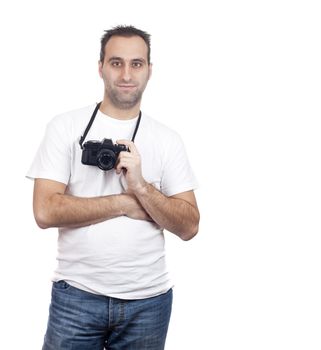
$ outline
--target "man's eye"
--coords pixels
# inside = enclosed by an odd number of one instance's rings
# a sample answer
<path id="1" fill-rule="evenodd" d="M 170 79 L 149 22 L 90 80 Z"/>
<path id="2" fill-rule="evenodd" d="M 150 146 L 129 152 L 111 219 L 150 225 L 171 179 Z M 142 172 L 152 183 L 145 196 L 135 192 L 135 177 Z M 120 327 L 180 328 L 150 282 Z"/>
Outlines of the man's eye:
<path id="1" fill-rule="evenodd" d="M 132 65 L 134 68 L 138 68 L 142 67 L 142 63 L 140 62 L 133 62 Z"/>
<path id="2" fill-rule="evenodd" d="M 115 67 L 120 67 L 121 66 L 121 62 L 117 61 L 114 61 L 110 64 Z"/>

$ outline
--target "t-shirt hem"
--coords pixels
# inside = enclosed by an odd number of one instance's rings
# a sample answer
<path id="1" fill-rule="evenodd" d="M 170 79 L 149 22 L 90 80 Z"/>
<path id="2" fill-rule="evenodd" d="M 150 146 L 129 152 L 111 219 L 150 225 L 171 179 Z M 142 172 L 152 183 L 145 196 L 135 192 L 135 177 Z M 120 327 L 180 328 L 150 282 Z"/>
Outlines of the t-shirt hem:
<path id="1" fill-rule="evenodd" d="M 45 179 L 55 181 L 62 183 L 66 185 L 68 184 L 68 181 L 67 181 L 63 178 L 59 176 L 47 175 L 49 174 L 43 173 L 37 173 L 37 175 L 27 174 L 25 177 L 30 180 L 41 179 Z"/>
<path id="2" fill-rule="evenodd" d="M 198 186 L 197 184 L 190 184 L 190 185 L 179 187 L 163 189 L 162 191 L 165 195 L 169 197 L 177 194 L 189 191 L 197 190 Z"/>
<path id="3" fill-rule="evenodd" d="M 52 278 L 52 282 L 57 282 L 61 280 L 65 281 L 73 287 L 93 294 L 98 295 L 115 298 L 125 300 L 136 300 L 150 298 L 158 296 L 163 294 L 167 292 L 172 288 L 174 288 L 174 284 L 170 281 L 167 282 L 163 285 L 162 283 L 161 287 L 155 288 L 147 287 L 149 288 L 142 288 L 143 293 L 135 291 L 130 292 L 118 293 L 109 292 L 107 289 L 105 292 L 98 292 L 92 289 L 87 287 L 82 284 L 67 278 L 60 277 L 56 275 Z"/>

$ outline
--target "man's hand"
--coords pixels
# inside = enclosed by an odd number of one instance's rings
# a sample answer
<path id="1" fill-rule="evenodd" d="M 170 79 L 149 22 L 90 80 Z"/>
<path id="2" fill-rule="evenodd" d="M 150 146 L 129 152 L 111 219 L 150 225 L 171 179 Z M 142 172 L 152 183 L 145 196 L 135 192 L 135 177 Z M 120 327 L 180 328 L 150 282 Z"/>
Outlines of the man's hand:
<path id="1" fill-rule="evenodd" d="M 118 162 L 115 169 L 117 174 L 119 174 L 123 171 L 124 176 L 126 180 L 128 187 L 126 193 L 133 194 L 142 191 L 147 184 L 142 175 L 141 164 L 141 160 L 140 155 L 136 147 L 133 142 L 126 140 L 117 140 L 117 144 L 122 144 L 128 147 L 129 152 L 121 151 L 118 158 Z"/>
<path id="2" fill-rule="evenodd" d="M 124 211 L 124 215 L 132 219 L 139 220 L 153 221 L 152 219 L 144 209 L 140 203 L 134 195 L 127 194 L 123 194 L 123 198 L 125 201 L 123 204 Z"/>

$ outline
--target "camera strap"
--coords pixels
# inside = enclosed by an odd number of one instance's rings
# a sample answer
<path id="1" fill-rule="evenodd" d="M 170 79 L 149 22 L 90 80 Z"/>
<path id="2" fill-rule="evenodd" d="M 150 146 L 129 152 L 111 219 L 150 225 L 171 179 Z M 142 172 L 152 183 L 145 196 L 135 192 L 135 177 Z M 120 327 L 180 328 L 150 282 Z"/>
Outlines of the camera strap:
<path id="1" fill-rule="evenodd" d="M 79 144 L 80 144 L 81 149 L 83 149 L 83 144 L 86 137 L 93 123 L 99 109 L 102 102 L 99 102 L 95 108 L 88 124 L 85 130 L 83 135 L 80 138 Z M 141 111 L 140 111 L 139 115 L 135 128 L 131 141 L 134 142 L 139 126 L 141 119 L 141 115 L 142 115 Z"/>

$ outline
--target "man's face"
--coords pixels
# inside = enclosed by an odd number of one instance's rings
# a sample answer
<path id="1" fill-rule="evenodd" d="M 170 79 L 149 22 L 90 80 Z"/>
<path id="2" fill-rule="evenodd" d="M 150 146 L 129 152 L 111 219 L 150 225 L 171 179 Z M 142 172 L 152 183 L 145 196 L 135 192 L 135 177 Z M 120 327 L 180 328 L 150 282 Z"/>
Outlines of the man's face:
<path id="1" fill-rule="evenodd" d="M 141 37 L 137 36 L 129 37 L 114 36 L 110 38 L 105 47 L 105 55 L 104 62 L 99 62 L 99 73 L 104 82 L 105 88 L 105 95 L 116 108 L 123 109 L 131 109 L 139 103 L 151 74 L 151 65 L 148 64 L 147 57 L 147 45 Z"/>

